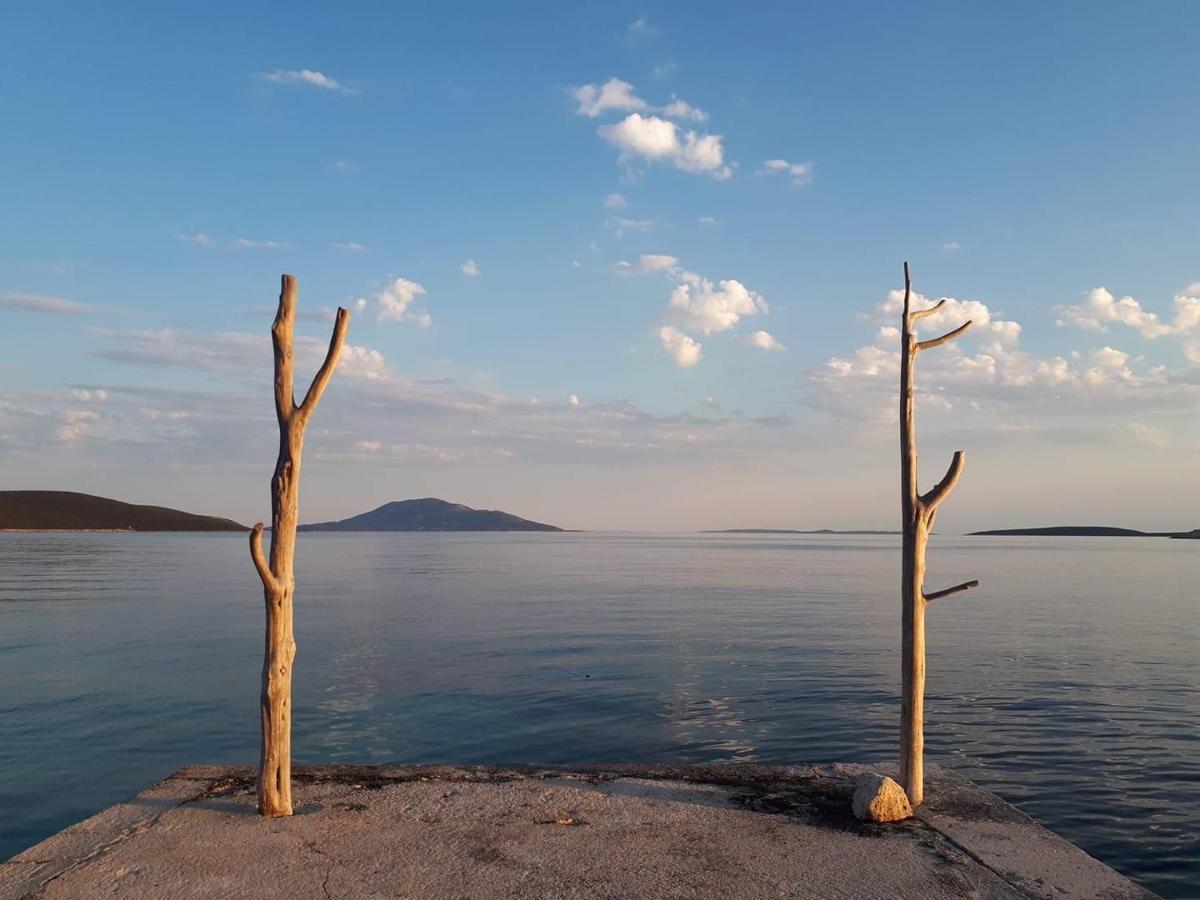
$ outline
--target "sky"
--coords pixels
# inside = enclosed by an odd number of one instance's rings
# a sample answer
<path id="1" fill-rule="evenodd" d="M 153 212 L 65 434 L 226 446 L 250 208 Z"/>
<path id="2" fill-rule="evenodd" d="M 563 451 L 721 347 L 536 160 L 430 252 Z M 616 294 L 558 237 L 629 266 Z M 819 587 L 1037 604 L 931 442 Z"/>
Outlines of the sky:
<path id="1" fill-rule="evenodd" d="M 301 520 L 341 519 L 394 499 L 434 496 L 581 529 L 898 528 L 898 293 L 907 259 L 921 303 L 950 298 L 924 334 L 974 321 L 965 338 L 919 357 L 918 435 L 925 486 L 940 478 L 955 448 L 967 451 L 966 473 L 939 515 L 939 530 L 1077 523 L 1167 529 L 1200 527 L 1200 78 L 1193 62 L 1200 7 L 1193 3 L 388 4 L 71 4 L 48 1 L 0 7 L 0 488 L 76 490 L 253 521 L 267 518 L 276 444 L 269 332 L 282 272 L 299 278 L 298 392 L 319 364 L 337 305 L 353 313 L 343 361 L 307 433 Z"/>

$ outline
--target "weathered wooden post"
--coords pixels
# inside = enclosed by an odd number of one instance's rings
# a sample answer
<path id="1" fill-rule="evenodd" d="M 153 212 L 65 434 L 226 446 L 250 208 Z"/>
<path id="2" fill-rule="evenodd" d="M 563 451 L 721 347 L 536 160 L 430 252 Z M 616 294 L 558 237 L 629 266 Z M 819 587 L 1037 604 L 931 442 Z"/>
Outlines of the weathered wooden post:
<path id="1" fill-rule="evenodd" d="M 937 347 L 958 337 L 971 326 L 970 320 L 942 336 L 924 341 L 915 340 L 913 325 L 918 320 L 936 314 L 945 301 L 923 310 L 910 311 L 911 283 L 907 261 L 904 265 L 905 288 L 902 318 L 900 416 L 900 437 L 902 481 L 902 699 L 901 748 L 902 772 L 905 790 L 914 809 L 923 799 L 923 711 L 925 680 L 925 611 L 929 601 L 978 586 L 975 580 L 928 594 L 924 593 L 925 556 L 928 537 L 933 527 L 938 507 L 954 487 L 962 472 L 965 460 L 963 451 L 956 451 L 946 475 L 927 493 L 919 494 L 914 415 L 914 368 L 918 352 Z"/>
<path id="2" fill-rule="evenodd" d="M 258 812 L 264 816 L 288 816 L 292 814 L 290 771 L 291 703 L 292 666 L 296 648 L 293 629 L 294 554 L 298 514 L 299 481 L 305 428 L 336 368 L 349 322 L 349 311 L 339 307 L 327 354 L 300 406 L 295 403 L 293 381 L 293 338 L 297 289 L 295 277 L 285 274 L 282 279 L 278 310 L 271 329 L 274 354 L 274 391 L 280 438 L 278 458 L 271 484 L 272 504 L 272 534 L 269 563 L 264 556 L 262 544 L 263 523 L 255 524 L 249 539 L 251 556 L 264 587 L 266 614 L 265 645 L 260 694 L 261 747 L 257 786 Z"/>

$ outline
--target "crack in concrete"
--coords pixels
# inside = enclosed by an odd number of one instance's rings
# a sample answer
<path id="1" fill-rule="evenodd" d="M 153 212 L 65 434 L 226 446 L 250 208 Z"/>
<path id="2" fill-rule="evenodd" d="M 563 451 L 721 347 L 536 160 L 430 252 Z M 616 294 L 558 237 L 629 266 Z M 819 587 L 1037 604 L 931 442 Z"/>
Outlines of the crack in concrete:
<path id="1" fill-rule="evenodd" d="M 317 846 L 315 842 L 308 839 L 302 838 L 301 840 L 304 847 L 315 854 L 329 861 L 322 880 L 322 890 L 326 900 L 332 900 L 332 895 L 330 894 L 328 884 L 334 869 L 339 861 Z"/>

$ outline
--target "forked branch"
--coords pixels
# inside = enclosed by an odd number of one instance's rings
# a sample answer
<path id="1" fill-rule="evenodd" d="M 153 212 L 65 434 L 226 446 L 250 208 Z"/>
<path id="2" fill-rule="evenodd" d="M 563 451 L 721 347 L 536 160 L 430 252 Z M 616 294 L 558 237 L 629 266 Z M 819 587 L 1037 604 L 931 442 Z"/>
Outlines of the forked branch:
<path id="1" fill-rule="evenodd" d="M 917 342 L 914 346 L 916 351 L 920 351 L 935 348 L 955 339 L 965 332 L 972 325 L 972 321 L 969 320 L 952 331 L 935 338 Z M 919 314 L 913 313 L 910 317 L 918 318 Z M 923 311 L 921 312 L 931 312 L 937 309 L 936 305 L 933 310 Z"/>
<path id="2" fill-rule="evenodd" d="M 924 598 L 927 602 L 948 596 L 980 586 L 978 580 L 972 580 L 944 589 L 924 594 Z"/>
<path id="3" fill-rule="evenodd" d="M 909 319 L 913 321 L 925 318 L 936 314 L 944 305 L 946 301 L 943 297 L 933 306 L 925 309 L 914 311 L 909 314 Z"/>
<path id="4" fill-rule="evenodd" d="M 252 560 L 265 588 L 273 589 L 275 585 L 275 578 L 268 564 L 264 554 L 262 540 L 264 524 L 260 522 L 254 525 L 249 537 L 250 552 Z"/>
<path id="5" fill-rule="evenodd" d="M 961 476 L 965 463 L 965 453 L 960 450 L 954 453 L 951 463 L 944 477 L 929 491 L 920 497 L 920 505 L 930 516 L 936 511 L 937 507 L 952 490 Z"/>
<path id="6" fill-rule="evenodd" d="M 336 368 L 349 322 L 348 310 L 338 307 L 334 327 L 325 359 L 314 378 L 304 399 L 299 408 L 301 415 L 307 418 L 319 402 Z"/>

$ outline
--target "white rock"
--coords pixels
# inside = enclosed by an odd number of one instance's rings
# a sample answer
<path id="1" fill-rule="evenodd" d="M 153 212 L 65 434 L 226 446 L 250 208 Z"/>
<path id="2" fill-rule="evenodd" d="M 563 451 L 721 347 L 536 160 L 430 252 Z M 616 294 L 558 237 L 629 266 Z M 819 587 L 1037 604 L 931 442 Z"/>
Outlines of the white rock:
<path id="1" fill-rule="evenodd" d="M 913 814 L 912 807 L 902 787 L 891 778 L 874 773 L 865 773 L 858 779 L 852 802 L 853 813 L 860 820 L 878 822 L 892 822 L 910 818 Z"/>

